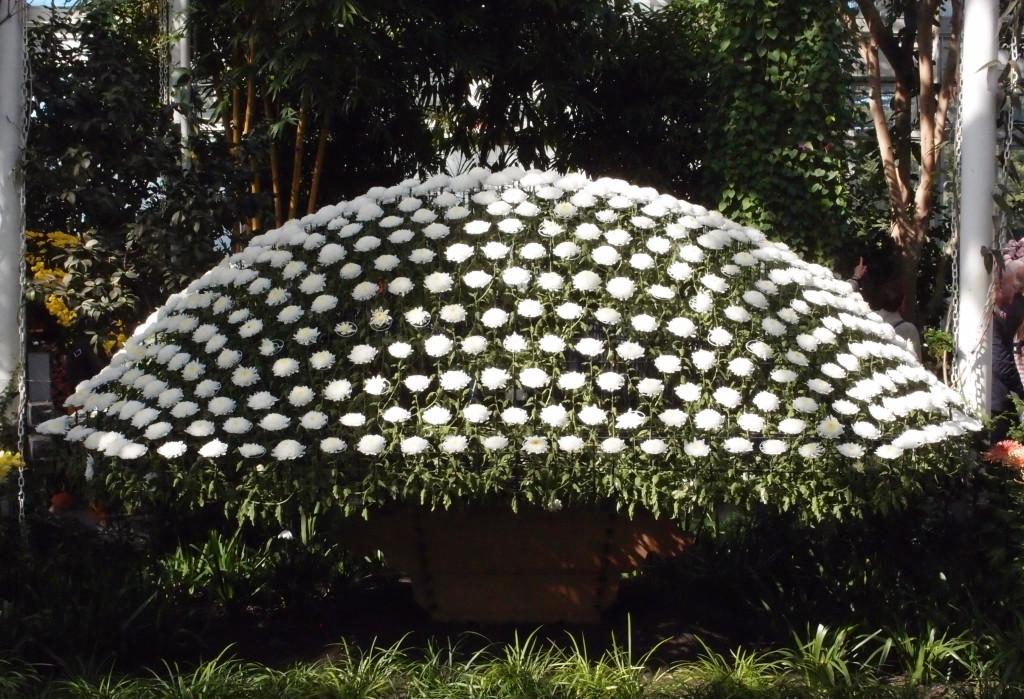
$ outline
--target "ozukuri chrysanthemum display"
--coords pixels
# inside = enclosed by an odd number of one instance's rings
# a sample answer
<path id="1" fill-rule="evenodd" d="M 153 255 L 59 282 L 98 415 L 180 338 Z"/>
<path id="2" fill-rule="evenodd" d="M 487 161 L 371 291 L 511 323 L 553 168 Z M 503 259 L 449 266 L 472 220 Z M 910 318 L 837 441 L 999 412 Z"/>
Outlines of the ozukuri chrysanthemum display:
<path id="1" fill-rule="evenodd" d="M 437 506 L 486 501 L 559 507 L 611 503 L 669 514 L 701 513 L 725 504 L 796 509 L 809 520 L 901 505 L 929 486 L 941 486 L 961 470 L 965 431 L 979 428 L 956 394 L 926 371 L 848 284 L 756 231 L 686 202 L 618 181 L 542 172 L 480 171 L 380 188 L 257 237 L 159 308 L 97 377 L 83 383 L 67 402 L 78 411 L 43 427 L 93 454 L 98 481 L 131 507 L 157 499 L 188 506 L 217 501 L 238 516 L 292 518 L 298 511 L 345 512 L 398 500 Z"/>

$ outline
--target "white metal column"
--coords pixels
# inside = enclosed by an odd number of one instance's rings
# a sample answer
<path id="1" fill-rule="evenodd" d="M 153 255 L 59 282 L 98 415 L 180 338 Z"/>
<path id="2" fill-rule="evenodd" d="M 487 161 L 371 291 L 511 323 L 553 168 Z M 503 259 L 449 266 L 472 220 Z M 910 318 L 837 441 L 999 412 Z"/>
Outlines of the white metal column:
<path id="1" fill-rule="evenodd" d="M 24 32 L 27 10 L 25 0 L 0 0 L 0 393 L 5 392 L 12 387 L 18 376 L 23 355 L 19 316 L 22 299 L 21 278 L 21 253 L 24 234 L 20 169 L 26 113 L 24 61 L 25 57 Z"/>
<path id="2" fill-rule="evenodd" d="M 968 404 L 979 412 L 988 413 L 992 374 L 991 325 L 986 313 L 990 282 L 980 250 L 983 245 L 994 247 L 993 201 L 996 167 L 996 90 L 999 0 L 965 0 L 964 13 L 962 76 L 962 151 L 959 174 L 962 194 L 960 227 L 958 316 L 959 328 L 957 339 L 957 378 Z"/>

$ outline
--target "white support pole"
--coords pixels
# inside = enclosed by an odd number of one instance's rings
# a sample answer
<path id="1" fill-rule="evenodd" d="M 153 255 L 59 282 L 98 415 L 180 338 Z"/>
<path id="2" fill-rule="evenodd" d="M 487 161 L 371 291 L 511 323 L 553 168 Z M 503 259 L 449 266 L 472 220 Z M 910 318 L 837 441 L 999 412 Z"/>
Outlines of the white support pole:
<path id="1" fill-rule="evenodd" d="M 168 92 L 172 99 L 183 103 L 188 97 L 188 92 L 191 88 L 191 52 L 190 39 L 187 27 L 187 21 L 190 5 L 189 0 L 169 0 L 169 34 L 176 39 L 170 46 L 170 68 L 167 78 L 171 83 Z M 190 162 L 188 156 L 188 144 L 190 132 L 189 116 L 176 110 L 172 117 L 180 129 L 183 152 L 183 164 L 187 168 Z M 183 71 L 188 80 L 183 84 L 177 84 Z"/>
<path id="2" fill-rule="evenodd" d="M 960 227 L 959 268 L 960 286 L 958 304 L 959 330 L 957 339 L 958 382 L 969 405 L 980 413 L 988 414 L 992 374 L 991 326 L 986 315 L 990 281 L 980 250 L 982 246 L 994 247 L 993 201 L 996 167 L 996 88 L 999 4 L 998 0 L 965 0 L 962 71 L 962 151 L 959 174 L 962 194 Z"/>
<path id="3" fill-rule="evenodd" d="M 26 19 L 26 0 L 0 0 L 0 393 L 6 392 L 14 386 L 18 378 L 23 354 L 19 313 L 22 300 L 21 277 L 21 254 L 24 232 L 20 167 L 23 145 L 23 132 L 26 116 L 24 54 L 24 30 Z"/>

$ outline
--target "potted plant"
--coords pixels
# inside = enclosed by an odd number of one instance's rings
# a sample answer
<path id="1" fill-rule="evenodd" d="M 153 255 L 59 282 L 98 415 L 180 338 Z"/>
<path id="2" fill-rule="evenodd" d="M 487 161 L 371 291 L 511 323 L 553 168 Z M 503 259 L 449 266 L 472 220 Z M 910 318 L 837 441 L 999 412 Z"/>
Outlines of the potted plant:
<path id="1" fill-rule="evenodd" d="M 941 487 L 963 469 L 964 433 L 981 425 L 966 413 L 960 397 L 925 370 L 850 285 L 756 231 L 694 205 L 619 181 L 536 171 L 479 169 L 456 177 L 440 176 L 377 189 L 261 235 L 173 297 L 136 331 L 110 364 L 67 400 L 78 412 L 43 427 L 94 455 L 96 478 L 129 508 L 156 502 L 193 506 L 216 502 L 240 520 L 275 521 L 289 528 L 305 514 L 365 517 L 369 525 L 398 504 L 436 511 L 499 507 L 510 522 L 526 510 L 610 513 L 662 521 L 694 521 L 722 507 L 792 509 L 810 521 L 899 507 L 928 487 Z M 669 550 L 683 541 L 675 532 L 664 539 Z"/>

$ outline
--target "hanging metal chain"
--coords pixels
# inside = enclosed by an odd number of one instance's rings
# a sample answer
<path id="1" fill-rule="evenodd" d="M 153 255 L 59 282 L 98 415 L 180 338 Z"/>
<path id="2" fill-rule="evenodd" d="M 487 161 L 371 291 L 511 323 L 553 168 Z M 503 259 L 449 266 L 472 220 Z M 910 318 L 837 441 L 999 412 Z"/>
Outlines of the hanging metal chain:
<path id="1" fill-rule="evenodd" d="M 1002 122 L 1004 136 L 996 191 L 1006 191 L 1014 141 L 1014 135 L 1016 111 L 1016 103 L 1020 96 L 1020 77 L 1017 61 L 1019 54 L 1019 20 L 1018 13 L 1014 12 L 1008 18 L 1002 33 L 1009 36 L 1009 60 L 1004 69 L 1002 87 L 1003 97 L 1000 118 Z M 999 206 L 997 210 L 997 246 L 1003 249 L 1012 237 L 1009 228 L 1009 215 L 1005 207 Z"/>
<path id="2" fill-rule="evenodd" d="M 958 57 L 957 80 L 958 84 L 954 125 L 953 148 L 953 189 L 950 209 L 951 232 L 949 246 L 949 252 L 951 260 L 951 293 L 943 330 L 958 338 L 960 329 L 959 306 L 960 289 L 959 268 L 960 218 L 962 192 L 960 172 L 962 158 L 963 116 L 962 92 L 963 88 L 963 27 L 958 38 Z M 962 376 L 957 368 L 962 364 L 954 359 L 952 370 L 952 383 L 959 391 L 959 386 L 962 382 Z"/>
<path id="3" fill-rule="evenodd" d="M 26 351 L 27 342 L 25 292 L 27 281 L 27 237 L 25 233 L 26 218 L 25 209 L 26 202 L 23 167 L 16 167 L 15 185 L 18 189 L 20 204 L 20 218 L 19 227 L 21 231 L 19 263 L 20 276 L 18 308 L 18 324 L 20 360 L 18 364 L 18 385 L 19 397 L 17 415 L 17 448 L 22 457 L 22 465 L 26 451 L 25 435 L 27 404 L 27 393 L 26 376 L 27 372 Z M 23 108 L 20 139 L 20 151 L 23 160 L 27 144 L 29 124 L 29 101 L 31 97 L 31 69 L 28 46 L 28 26 L 29 20 L 27 2 L 16 0 L 16 12 L 21 13 L 22 71 L 22 102 Z M 18 470 L 18 523 L 25 524 L 25 469 L 23 464 Z"/>

